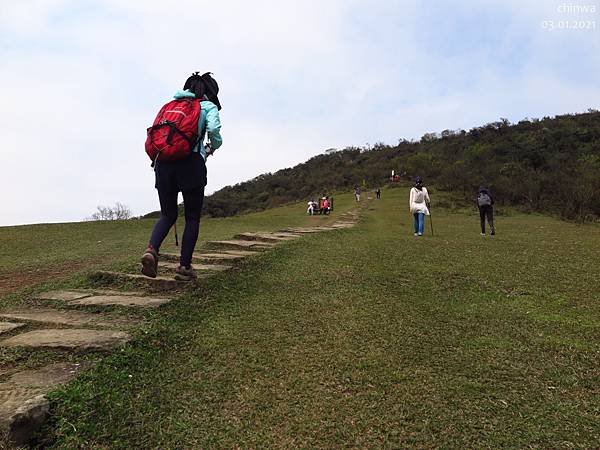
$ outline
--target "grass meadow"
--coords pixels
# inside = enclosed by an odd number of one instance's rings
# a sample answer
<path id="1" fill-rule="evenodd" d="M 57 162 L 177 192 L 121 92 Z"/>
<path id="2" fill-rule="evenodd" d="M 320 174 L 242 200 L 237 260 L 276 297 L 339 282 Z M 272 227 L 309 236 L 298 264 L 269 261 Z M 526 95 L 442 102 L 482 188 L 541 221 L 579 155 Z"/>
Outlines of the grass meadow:
<path id="1" fill-rule="evenodd" d="M 383 190 L 382 200 L 372 200 L 355 228 L 305 236 L 243 263 L 240 270 L 216 275 L 150 316 L 133 341 L 51 396 L 53 417 L 39 437 L 38 445 L 56 448 L 378 448 L 598 448 L 600 442 L 600 226 L 578 225 L 543 216 L 499 211 L 496 236 L 480 236 L 476 210 L 436 209 L 436 195 L 432 193 L 434 236 L 426 222 L 426 236 L 413 237 L 406 189 Z M 53 230 L 54 246 L 44 242 L 41 254 L 26 233 L 40 237 L 51 228 L 0 229 L 0 243 L 12 245 L 0 258 L 0 270 L 78 263 L 77 274 L 93 266 L 123 265 L 142 248 L 149 230 L 144 220 L 117 224 L 88 223 L 59 226 Z M 204 221 L 203 239 L 228 237 L 237 232 L 307 224 L 301 205 L 230 219 Z M 76 274 L 62 283 L 84 286 L 85 278 Z M 339 211 L 352 207 L 352 198 L 340 196 Z M 17 303 L 24 293 L 4 297 Z"/>

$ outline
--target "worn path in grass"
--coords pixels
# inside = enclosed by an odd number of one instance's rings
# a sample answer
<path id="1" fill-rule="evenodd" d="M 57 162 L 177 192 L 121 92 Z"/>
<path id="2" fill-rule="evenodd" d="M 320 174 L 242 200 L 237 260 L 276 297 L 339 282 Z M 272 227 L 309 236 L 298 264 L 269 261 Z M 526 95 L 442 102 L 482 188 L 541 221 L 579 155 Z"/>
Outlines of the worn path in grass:
<path id="1" fill-rule="evenodd" d="M 595 448 L 600 441 L 600 307 L 598 300 L 600 229 L 596 226 L 582 227 L 539 216 L 514 215 L 497 218 L 498 236 L 480 237 L 476 215 L 452 214 L 434 209 L 435 236 L 412 237 L 404 190 L 385 191 L 381 201 L 373 201 L 356 228 L 308 236 L 272 250 L 248 264 L 233 278 L 220 274 L 160 310 L 149 326 L 118 354 L 107 358 L 54 398 L 55 421 L 40 440 L 57 448 L 434 448 Z"/>

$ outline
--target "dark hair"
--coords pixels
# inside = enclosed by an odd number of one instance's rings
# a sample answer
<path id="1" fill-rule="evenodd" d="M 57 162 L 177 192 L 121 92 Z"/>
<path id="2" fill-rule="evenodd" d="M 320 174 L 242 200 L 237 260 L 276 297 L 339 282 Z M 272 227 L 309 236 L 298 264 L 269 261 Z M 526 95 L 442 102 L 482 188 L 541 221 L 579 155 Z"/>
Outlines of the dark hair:
<path id="1" fill-rule="evenodd" d="M 423 183 L 423 179 L 419 176 L 418 175 L 415 179 L 415 185 L 418 185 Z"/>
<path id="2" fill-rule="evenodd" d="M 193 73 L 186 81 L 183 88 L 185 91 L 186 89 L 195 94 L 196 98 L 201 99 L 206 98 L 217 106 L 220 111 L 221 109 L 221 105 L 218 98 L 219 88 L 218 84 L 214 78 L 212 77 L 210 71 L 200 76 L 198 72 Z"/>

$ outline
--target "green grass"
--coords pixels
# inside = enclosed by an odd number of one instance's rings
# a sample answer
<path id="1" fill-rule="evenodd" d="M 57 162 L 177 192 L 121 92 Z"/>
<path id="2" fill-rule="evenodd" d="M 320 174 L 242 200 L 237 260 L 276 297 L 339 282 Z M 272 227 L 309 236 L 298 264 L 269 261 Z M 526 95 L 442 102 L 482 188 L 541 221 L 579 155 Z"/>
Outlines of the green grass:
<path id="1" fill-rule="evenodd" d="M 142 220 L 48 224 L 7 227 L 0 227 L 0 296 L 37 283 L 54 283 L 87 273 L 90 269 L 118 269 L 137 261 L 147 244 L 155 219 Z M 295 204 L 243 216 L 220 219 L 202 219 L 198 250 L 207 240 L 226 239 L 240 232 L 251 231 L 274 230 L 286 227 L 325 224 L 334 221 L 336 216 L 305 216 L 305 204 Z M 335 214 L 339 215 L 353 206 L 352 196 L 348 194 L 335 195 Z M 178 251 L 172 231 L 162 247 L 162 251 Z M 180 216 L 178 226 L 180 240 L 183 232 L 184 222 Z"/>
<path id="2" fill-rule="evenodd" d="M 157 312 L 122 351 L 112 355 L 53 397 L 55 420 L 47 426 L 38 442 L 58 448 L 592 448 L 600 443 L 600 305 L 598 301 L 600 227 L 579 226 L 550 218 L 512 213 L 497 219 L 498 236 L 480 237 L 475 213 L 452 213 L 433 207 L 435 236 L 412 237 L 405 189 L 384 190 L 382 201 L 373 200 L 357 228 L 307 236 L 245 263 L 239 272 L 219 275 Z"/>
<path id="3" fill-rule="evenodd" d="M 52 289 L 91 287 L 87 275 L 93 269 L 131 270 L 139 264 L 139 257 L 146 245 L 155 220 L 142 220 L 30 225 L 0 228 L 0 312 L 22 305 L 34 306 L 38 304 L 31 299 L 36 292 Z M 208 240 L 226 239 L 240 232 L 278 229 L 290 226 L 318 225 L 332 222 L 336 216 L 354 206 L 352 194 L 337 194 L 334 215 L 306 217 L 304 204 L 291 205 L 262 212 L 224 219 L 202 219 L 198 249 Z M 0 382 L 19 369 L 34 368 L 42 365 L 67 359 L 77 359 L 82 357 L 54 352 L 32 352 L 18 348 L 0 348 Z M 152 311 L 134 311 L 130 308 L 82 308 L 88 311 L 103 311 L 115 315 L 152 320 L 156 313 Z M 163 251 L 177 251 L 172 233 L 163 244 Z M 39 328 L 39 325 L 30 324 L 25 328 L 8 333 L 4 337 Z M 179 238 L 183 232 L 183 218 L 179 218 Z M 52 302 L 52 306 L 60 309 L 66 306 L 60 302 Z M 39 304 L 45 308 L 51 304 L 46 301 Z M 96 359 L 96 355 L 87 355 L 88 359 Z M 122 286 L 126 289 L 132 286 Z"/>
<path id="4" fill-rule="evenodd" d="M 155 219 L 32 225 L 8 227 L 0 227 L 0 246 L 3 250 L 0 256 L 0 274 L 14 270 L 50 268 L 55 265 L 83 263 L 87 267 L 93 258 L 101 258 L 106 265 L 108 259 L 121 260 L 137 256 L 145 248 Z M 325 223 L 335 220 L 335 216 L 305 216 L 305 204 L 294 204 L 287 206 L 231 218 L 203 218 L 201 222 L 201 231 L 199 245 L 208 240 L 228 238 L 238 232 L 269 230 L 292 226 L 302 226 Z M 335 197 L 335 214 L 340 214 L 353 206 L 350 194 L 342 194 Z M 170 236 L 165 242 L 165 248 L 174 249 L 174 236 Z M 178 223 L 180 238 L 184 225 L 184 219 L 180 217 Z"/>

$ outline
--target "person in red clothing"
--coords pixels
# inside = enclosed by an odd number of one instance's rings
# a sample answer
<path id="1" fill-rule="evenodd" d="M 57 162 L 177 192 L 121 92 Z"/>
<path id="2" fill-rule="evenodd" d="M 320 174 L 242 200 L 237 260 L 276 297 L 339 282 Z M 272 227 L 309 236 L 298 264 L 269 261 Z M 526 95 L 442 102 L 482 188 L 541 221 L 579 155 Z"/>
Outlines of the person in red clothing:
<path id="1" fill-rule="evenodd" d="M 329 210 L 330 206 L 329 200 L 326 196 L 324 200 L 323 201 L 323 205 L 322 203 L 323 209 L 323 214 L 329 214 L 330 208 Z"/>

